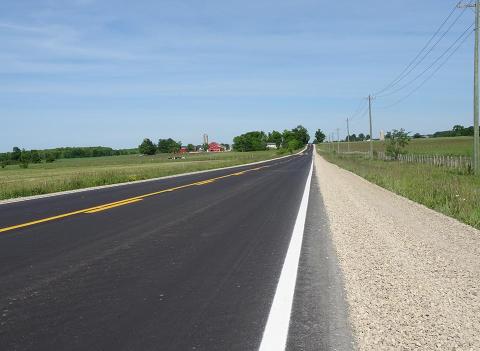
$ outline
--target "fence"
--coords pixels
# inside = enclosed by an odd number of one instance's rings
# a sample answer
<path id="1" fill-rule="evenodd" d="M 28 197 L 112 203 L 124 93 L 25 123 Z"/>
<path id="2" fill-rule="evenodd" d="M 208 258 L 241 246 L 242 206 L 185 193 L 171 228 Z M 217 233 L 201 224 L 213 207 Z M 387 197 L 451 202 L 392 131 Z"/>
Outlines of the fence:
<path id="1" fill-rule="evenodd" d="M 468 156 L 456 156 L 436 155 L 414 154 L 400 154 L 396 160 L 396 161 L 406 163 L 418 163 L 444 167 L 470 172 L 472 169 L 472 158 Z M 375 152 L 373 158 L 386 161 L 393 161 L 394 158 L 385 154 L 385 152 Z M 350 156 L 357 156 L 365 158 L 369 158 L 369 152 L 344 152 L 339 155 Z"/>

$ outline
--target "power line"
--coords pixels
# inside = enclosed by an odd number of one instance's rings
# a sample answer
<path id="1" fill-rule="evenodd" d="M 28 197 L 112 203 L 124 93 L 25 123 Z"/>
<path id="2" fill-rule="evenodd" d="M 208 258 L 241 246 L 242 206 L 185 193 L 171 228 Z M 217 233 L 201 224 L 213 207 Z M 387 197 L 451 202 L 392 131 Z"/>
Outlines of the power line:
<path id="1" fill-rule="evenodd" d="M 359 114 L 362 110 L 364 103 L 365 105 L 365 100 L 362 98 L 360 101 L 360 102 L 355 110 L 350 116 L 350 120 L 352 120 L 359 115 Z"/>
<path id="2" fill-rule="evenodd" d="M 365 105 L 363 109 L 361 111 L 356 117 L 358 119 L 353 120 L 353 118 L 350 118 L 350 122 L 352 122 L 354 123 L 361 120 L 367 115 L 368 109 L 368 104 L 366 99 L 363 99 L 365 103 Z"/>
<path id="3" fill-rule="evenodd" d="M 419 85 L 412 90 L 405 96 L 392 104 L 382 107 L 383 109 L 387 109 L 397 105 L 409 98 L 412 95 L 426 84 L 449 60 L 458 50 L 463 44 L 471 35 L 474 31 L 470 31 L 457 46 L 446 58 L 432 73 L 431 75 L 430 75 Z"/>
<path id="4" fill-rule="evenodd" d="M 474 23 L 472 23 L 469 27 L 465 29 L 459 37 L 436 59 L 419 74 L 411 80 L 405 84 L 394 90 L 388 93 L 377 96 L 381 98 L 384 97 L 388 96 L 393 95 L 403 90 L 409 86 L 414 83 L 432 68 L 446 55 L 447 55 L 452 48 L 469 32 L 474 25 Z"/>
<path id="5" fill-rule="evenodd" d="M 437 35 L 442 29 L 452 16 L 457 9 L 457 3 L 452 10 L 444 20 L 440 26 L 435 32 L 420 51 L 414 58 L 395 79 L 382 89 L 378 91 L 375 95 L 378 95 L 386 91 L 395 86 L 411 73 L 416 67 L 425 60 L 425 59 L 435 48 L 451 29 L 458 21 L 464 13 L 466 9 L 463 9 L 442 35 L 433 45 L 422 57 L 418 62 L 416 62 L 418 58 L 422 55 Z"/>

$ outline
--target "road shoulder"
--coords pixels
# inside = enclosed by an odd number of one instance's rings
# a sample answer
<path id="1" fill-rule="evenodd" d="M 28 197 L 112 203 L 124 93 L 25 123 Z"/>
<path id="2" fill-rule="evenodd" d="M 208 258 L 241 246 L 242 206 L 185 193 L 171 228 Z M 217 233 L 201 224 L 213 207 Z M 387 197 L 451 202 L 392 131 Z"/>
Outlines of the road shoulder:
<path id="1" fill-rule="evenodd" d="M 317 176 L 330 225 L 334 245 L 344 277 L 350 317 L 356 342 L 360 350 L 437 349 L 454 349 L 471 350 L 480 348 L 480 231 L 381 188 L 354 174 L 329 163 L 315 153 Z"/>
<path id="2" fill-rule="evenodd" d="M 336 255 L 332 240 L 329 223 L 318 183 L 318 178 L 314 175 L 319 171 L 315 169 L 311 184 L 309 202 L 306 220 L 300 261 L 287 344 L 287 350 L 351 350 L 355 348 L 349 321 L 342 273 Z"/>

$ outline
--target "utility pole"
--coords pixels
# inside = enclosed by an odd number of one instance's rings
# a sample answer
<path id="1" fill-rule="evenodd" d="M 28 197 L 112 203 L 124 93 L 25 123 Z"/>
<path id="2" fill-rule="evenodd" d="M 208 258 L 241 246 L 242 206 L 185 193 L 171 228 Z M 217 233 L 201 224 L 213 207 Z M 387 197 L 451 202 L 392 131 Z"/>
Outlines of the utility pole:
<path id="1" fill-rule="evenodd" d="M 480 175 L 480 165 L 479 142 L 479 35 L 480 13 L 480 0 L 476 0 L 475 5 L 475 37 L 474 60 L 474 156 L 473 165 L 475 175 Z"/>
<path id="2" fill-rule="evenodd" d="M 373 159 L 373 144 L 372 125 L 372 119 L 371 104 L 372 96 L 370 95 L 368 96 L 369 106 L 369 121 L 370 139 L 370 149 L 369 154 L 371 159 Z"/>
<path id="3" fill-rule="evenodd" d="M 339 128 L 336 129 L 337 133 L 337 152 L 339 155 L 340 151 L 340 143 L 339 132 Z"/>
<path id="4" fill-rule="evenodd" d="M 346 122 L 347 120 L 347 149 L 349 153 L 350 151 L 350 141 L 349 126 L 349 119 L 348 116 Z"/>
<path id="5" fill-rule="evenodd" d="M 475 33 L 474 56 L 474 121 L 473 125 L 474 129 L 473 154 L 473 169 L 476 176 L 480 175 L 480 146 L 479 123 L 479 35 L 480 13 L 480 0 L 476 0 L 474 4 L 471 3 L 467 4 L 459 4 L 456 6 L 460 8 L 471 7 L 475 7 Z"/>

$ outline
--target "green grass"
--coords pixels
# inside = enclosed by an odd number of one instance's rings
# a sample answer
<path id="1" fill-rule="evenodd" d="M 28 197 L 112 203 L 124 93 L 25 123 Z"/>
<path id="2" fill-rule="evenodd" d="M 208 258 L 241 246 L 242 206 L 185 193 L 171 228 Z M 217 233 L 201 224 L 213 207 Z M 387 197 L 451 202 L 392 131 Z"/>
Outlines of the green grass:
<path id="1" fill-rule="evenodd" d="M 456 156 L 472 156 L 473 150 L 473 137 L 453 137 L 449 138 L 435 138 L 415 139 L 411 139 L 406 149 L 408 153 L 415 154 L 443 155 Z M 350 142 L 350 151 L 356 151 L 365 152 L 369 151 L 369 142 Z M 374 141 L 374 151 L 384 151 L 384 142 L 378 141 Z M 347 142 L 343 143 L 340 143 L 340 151 L 343 152 L 347 151 Z M 321 149 L 327 151 L 330 145 L 327 144 L 321 144 Z M 337 147 L 336 143 L 334 146 Z"/>
<path id="2" fill-rule="evenodd" d="M 196 171 L 225 167 L 274 158 L 278 156 L 276 150 L 248 152 L 243 153 L 237 152 L 188 154 L 185 160 L 168 160 L 169 155 L 161 154 L 152 156 L 129 155 L 92 158 L 62 159 L 58 160 L 53 163 L 31 164 L 25 170 L 16 165 L 12 165 L 0 170 L 0 199 L 6 199 L 25 196 L 44 194 L 61 191 L 139 180 Z"/>
<path id="3" fill-rule="evenodd" d="M 369 160 L 359 157 L 338 157 L 331 153 L 320 151 L 323 157 L 343 168 L 353 172 L 376 184 L 446 215 L 453 217 L 480 230 L 480 177 L 461 173 L 445 168 L 422 164 L 409 164 L 392 161 Z"/>

